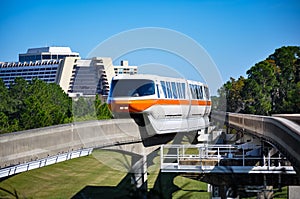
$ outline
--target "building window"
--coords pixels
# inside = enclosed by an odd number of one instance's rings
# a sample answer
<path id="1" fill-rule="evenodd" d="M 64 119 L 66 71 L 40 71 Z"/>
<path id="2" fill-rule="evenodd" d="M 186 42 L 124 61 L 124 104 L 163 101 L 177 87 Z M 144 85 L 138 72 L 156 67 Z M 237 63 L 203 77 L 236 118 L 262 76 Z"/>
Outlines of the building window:
<path id="1" fill-rule="evenodd" d="M 63 58 L 67 56 L 65 55 L 58 55 L 58 59 L 65 59 Z"/>
<path id="2" fill-rule="evenodd" d="M 35 55 L 35 60 L 41 60 L 41 55 Z"/>
<path id="3" fill-rule="evenodd" d="M 51 55 L 42 55 L 42 59 L 51 59 Z"/>

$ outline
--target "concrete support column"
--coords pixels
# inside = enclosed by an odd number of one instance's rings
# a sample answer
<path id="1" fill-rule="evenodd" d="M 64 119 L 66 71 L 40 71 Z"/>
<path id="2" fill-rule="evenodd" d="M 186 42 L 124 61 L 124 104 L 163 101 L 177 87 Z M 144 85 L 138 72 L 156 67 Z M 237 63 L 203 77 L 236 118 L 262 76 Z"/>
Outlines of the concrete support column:
<path id="1" fill-rule="evenodd" d="M 291 199 L 298 199 L 299 197 L 300 190 L 300 186 L 289 186 L 288 191 L 288 198 Z"/>
<path id="2" fill-rule="evenodd" d="M 135 186 L 137 192 L 135 193 L 138 198 L 147 198 L 147 188 L 148 190 L 147 183 L 147 156 L 145 155 L 134 155 L 132 156 L 131 165 L 132 165 L 131 170 L 132 175 L 131 179 L 131 183 Z"/>

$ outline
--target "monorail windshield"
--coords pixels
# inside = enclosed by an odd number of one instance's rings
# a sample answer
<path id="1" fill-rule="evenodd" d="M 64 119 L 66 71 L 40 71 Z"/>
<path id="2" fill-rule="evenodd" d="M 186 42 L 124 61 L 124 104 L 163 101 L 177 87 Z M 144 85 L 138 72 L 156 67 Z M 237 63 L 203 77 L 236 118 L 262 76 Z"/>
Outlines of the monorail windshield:
<path id="1" fill-rule="evenodd" d="M 152 80 L 138 79 L 122 79 L 118 80 L 112 80 L 111 87 L 111 91 L 109 95 L 111 97 L 135 97 L 146 96 L 155 94 L 155 84 Z"/>

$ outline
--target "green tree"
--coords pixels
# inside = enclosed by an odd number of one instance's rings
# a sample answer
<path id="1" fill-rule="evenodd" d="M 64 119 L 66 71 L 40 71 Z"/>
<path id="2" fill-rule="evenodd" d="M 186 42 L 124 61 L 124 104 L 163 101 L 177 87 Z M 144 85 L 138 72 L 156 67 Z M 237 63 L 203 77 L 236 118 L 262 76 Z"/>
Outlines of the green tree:
<path id="1" fill-rule="evenodd" d="M 244 90 L 244 100 L 246 104 L 244 112 L 248 113 L 264 115 L 270 115 L 272 111 L 272 97 L 274 94 L 274 88 L 278 85 L 277 83 L 274 66 L 268 61 L 266 60 L 255 64 L 251 69 L 247 71 L 248 76 L 247 83 Z"/>
<path id="2" fill-rule="evenodd" d="M 227 100 L 227 96 L 228 92 L 227 89 L 228 85 L 226 85 L 230 83 L 229 81 L 225 83 L 222 87 L 217 90 L 218 94 L 217 98 L 212 98 L 213 102 L 212 100 L 213 106 L 217 106 L 215 108 L 215 110 L 220 111 L 228 111 Z"/>
<path id="3" fill-rule="evenodd" d="M 9 93 L 11 101 L 9 107 L 8 112 L 10 123 L 9 131 L 12 132 L 17 131 L 24 130 L 24 126 L 21 125 L 19 120 L 21 117 L 22 112 L 24 112 L 26 108 L 26 106 L 24 102 L 24 100 L 29 94 L 28 88 L 29 84 L 28 83 L 25 79 L 21 77 L 17 77 L 11 85 L 10 85 L 9 89 Z"/>
<path id="4" fill-rule="evenodd" d="M 72 101 L 70 97 L 64 92 L 60 86 L 54 83 L 50 83 L 49 85 L 48 83 L 48 93 L 49 97 L 48 98 L 52 104 L 50 111 L 52 116 L 53 122 L 55 124 L 59 124 L 68 123 L 72 121 Z"/>
<path id="5" fill-rule="evenodd" d="M 59 85 L 52 83 L 49 84 L 39 79 L 34 79 L 30 82 L 25 81 L 25 79 L 19 77 L 15 79 L 15 82 L 11 84 L 8 90 L 0 78 L 0 133 L 4 133 L 17 131 L 48 126 L 76 121 L 96 119 L 108 119 L 112 117 L 109 109 L 107 103 L 102 103 L 98 96 L 96 98 L 85 98 L 81 97 L 73 101 L 61 88 Z"/>
<path id="6" fill-rule="evenodd" d="M 29 95 L 28 90 L 28 83 L 24 78 L 18 77 L 17 77 L 14 82 L 14 83 L 11 84 L 9 90 L 9 94 L 11 98 L 11 104 L 12 108 L 11 113 L 15 118 L 18 118 L 20 116 L 20 112 L 25 109 L 24 99 Z"/>
<path id="7" fill-rule="evenodd" d="M 283 47 L 276 49 L 274 53 L 270 55 L 268 59 L 273 61 L 277 69 L 276 78 L 279 83 L 276 88 L 276 92 L 274 96 L 274 113 L 300 113 L 300 108 L 297 102 L 299 98 L 299 90 L 297 93 L 297 86 L 300 80 L 300 47 L 296 46 L 289 46 L 287 47 Z"/>
<path id="8" fill-rule="evenodd" d="M 22 78 L 16 78 L 14 83 L 11 84 L 9 89 L 6 89 L 3 83 L 0 83 L 0 91 L 2 100 L 0 104 L 0 124 L 2 127 L 2 131 L 9 132 L 18 131 L 27 129 L 36 128 L 63 123 L 70 122 L 72 117 L 71 112 L 71 100 L 62 90 L 57 84 L 48 84 L 41 80 L 35 79 L 29 83 Z"/>
<path id="9" fill-rule="evenodd" d="M 95 107 L 96 111 L 97 119 L 111 119 L 112 117 L 111 111 L 109 109 L 108 105 L 106 103 L 102 103 L 102 101 L 100 100 L 98 95 L 96 95 L 95 103 Z"/>
<path id="10" fill-rule="evenodd" d="M 74 99 L 72 109 L 74 117 L 74 121 L 82 121 L 96 119 L 96 113 L 94 101 L 95 101 L 94 98 L 88 97 L 89 98 L 79 97 L 78 99 Z"/>
<path id="11" fill-rule="evenodd" d="M 0 94 L 1 98 L 0 103 L 0 134 L 3 133 L 5 133 L 9 131 L 9 123 L 8 112 L 10 112 L 6 110 L 10 109 L 10 98 L 8 90 L 5 85 L 1 78 L 0 81 Z"/>
<path id="12" fill-rule="evenodd" d="M 241 76 L 238 80 L 233 79 L 235 78 L 230 78 L 230 81 L 227 81 L 218 91 L 220 98 L 226 99 L 226 103 L 219 104 L 218 110 L 223 110 L 221 109 L 231 112 L 238 112 L 243 109 L 244 105 L 243 97 L 242 95 L 245 83 L 245 78 Z M 225 110 L 224 107 L 220 107 L 226 105 L 227 105 Z"/>
<path id="13" fill-rule="evenodd" d="M 219 98 L 224 99 L 226 98 L 227 106 L 227 111 L 234 112 L 239 112 L 264 115 L 270 115 L 274 113 L 300 113 L 300 82 L 300 47 L 294 46 L 289 46 L 276 49 L 274 53 L 265 60 L 258 63 L 251 67 L 247 72 L 248 77 L 246 79 L 241 77 L 236 81 L 233 77 L 218 90 Z M 221 108 L 226 104 L 225 102 L 221 103 L 218 103 Z"/>
<path id="14" fill-rule="evenodd" d="M 28 89 L 29 94 L 24 98 L 24 102 L 26 109 L 22 111 L 20 119 L 20 123 L 24 129 L 27 129 L 43 127 L 53 125 L 65 123 L 70 121 L 71 115 L 71 103 L 69 98 L 61 89 L 58 85 L 54 84 L 48 84 L 40 79 L 35 79 L 29 84 Z"/>

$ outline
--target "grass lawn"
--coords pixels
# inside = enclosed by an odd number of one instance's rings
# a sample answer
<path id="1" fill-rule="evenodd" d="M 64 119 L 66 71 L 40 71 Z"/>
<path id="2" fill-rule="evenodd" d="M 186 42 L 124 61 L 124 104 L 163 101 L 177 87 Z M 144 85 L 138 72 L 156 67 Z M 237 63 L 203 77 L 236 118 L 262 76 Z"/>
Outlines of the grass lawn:
<path id="1" fill-rule="evenodd" d="M 22 173 L 11 177 L 0 182 L 0 198 L 83 198 L 133 198 L 137 194 L 134 187 L 131 184 L 131 174 L 128 174 L 126 168 L 130 166 L 131 157 L 126 155 L 115 152 L 102 150 L 95 150 L 92 155 L 85 157 L 75 159 Z M 148 198 L 160 199 L 163 198 L 195 198 L 206 199 L 210 198 L 210 193 L 207 193 L 207 184 L 199 181 L 190 179 L 173 173 L 160 173 L 160 166 L 159 164 L 160 158 L 158 154 L 154 154 L 152 158 L 148 157 Z M 285 186 L 281 192 L 274 194 L 274 198 L 282 199 L 287 197 L 287 189 Z"/>
<path id="2" fill-rule="evenodd" d="M 288 187 L 283 187 L 281 192 L 278 192 L 274 193 L 274 199 L 287 199 L 288 197 Z"/>
<path id="3" fill-rule="evenodd" d="M 91 156 L 74 159 L 68 161 L 22 173 L 11 177 L 0 182 L 0 198 L 90 198 L 131 198 L 135 196 L 135 190 L 131 183 L 131 175 L 126 173 L 126 168 L 131 161 L 130 156 L 126 156 L 115 152 L 102 150 L 95 150 Z M 148 167 L 148 198 L 209 198 L 209 194 L 206 191 L 206 184 L 198 181 L 193 180 L 174 174 L 165 174 L 159 172 L 159 156 L 154 156 L 152 163 Z"/>
<path id="4" fill-rule="evenodd" d="M 207 184 L 200 181 L 198 181 L 187 178 L 181 176 L 177 176 L 174 180 L 174 184 L 181 188 L 177 191 L 172 194 L 172 198 L 181 198 L 179 199 L 186 198 L 205 199 L 209 199 L 210 197 L 210 193 L 207 192 Z"/>
<path id="5" fill-rule="evenodd" d="M 94 187 L 98 186 L 105 187 L 116 187 L 127 174 L 119 171 L 113 170 L 100 162 L 92 155 L 89 156 L 75 159 L 49 166 L 22 173 L 5 180 L 0 183 L 0 187 L 11 192 L 17 193 L 19 197 L 24 198 L 70 198 L 88 187 Z M 2 190 L 0 193 L 0 197 L 5 196 L 9 198 L 9 194 L 7 194 Z M 10 197 L 14 199 L 14 196 Z"/>

